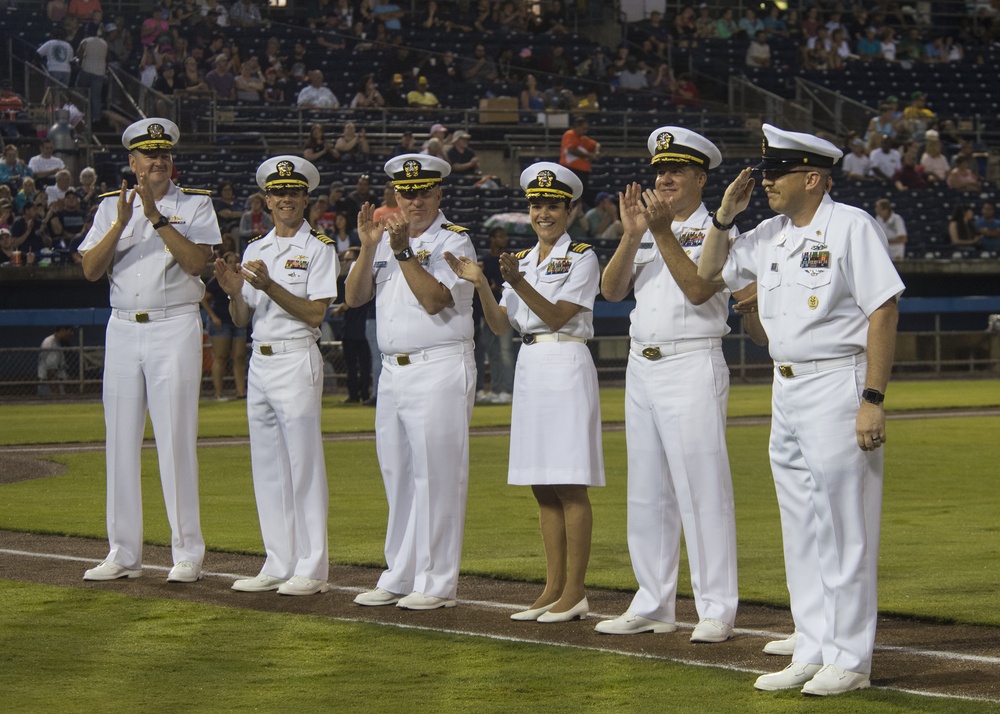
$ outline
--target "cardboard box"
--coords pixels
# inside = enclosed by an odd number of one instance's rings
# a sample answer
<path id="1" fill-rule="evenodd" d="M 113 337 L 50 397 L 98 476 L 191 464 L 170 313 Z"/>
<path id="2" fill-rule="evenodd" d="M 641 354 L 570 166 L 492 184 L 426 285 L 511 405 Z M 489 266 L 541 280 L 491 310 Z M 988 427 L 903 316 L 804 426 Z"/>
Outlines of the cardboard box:
<path id="1" fill-rule="evenodd" d="M 479 108 L 480 112 L 479 119 L 479 124 L 492 123 L 519 123 L 519 115 L 518 98 L 512 97 L 497 97 L 480 99 Z"/>

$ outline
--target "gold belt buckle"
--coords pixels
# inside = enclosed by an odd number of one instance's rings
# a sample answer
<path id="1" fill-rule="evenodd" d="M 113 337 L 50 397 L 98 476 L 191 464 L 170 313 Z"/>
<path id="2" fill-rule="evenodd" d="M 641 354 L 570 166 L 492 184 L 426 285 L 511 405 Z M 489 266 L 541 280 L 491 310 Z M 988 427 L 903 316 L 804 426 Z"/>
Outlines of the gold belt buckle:
<path id="1" fill-rule="evenodd" d="M 149 316 L 148 312 L 142 311 L 143 312 L 138 312 L 134 315 L 136 323 L 145 323 L 149 321 Z"/>
<path id="2" fill-rule="evenodd" d="M 398 366 L 405 366 L 411 364 L 411 362 L 409 354 L 399 354 L 396 358 L 396 362 Z"/>
<path id="3" fill-rule="evenodd" d="M 262 344 L 259 349 L 259 353 L 266 356 L 270 356 L 274 354 L 271 344 Z"/>
<path id="4" fill-rule="evenodd" d="M 779 365 L 778 368 L 779 372 L 782 376 L 787 378 L 791 378 L 795 376 L 791 365 Z"/>
<path id="5" fill-rule="evenodd" d="M 660 359 L 662 355 L 659 347 L 648 347 L 643 349 L 641 353 L 646 359 L 654 361 Z"/>

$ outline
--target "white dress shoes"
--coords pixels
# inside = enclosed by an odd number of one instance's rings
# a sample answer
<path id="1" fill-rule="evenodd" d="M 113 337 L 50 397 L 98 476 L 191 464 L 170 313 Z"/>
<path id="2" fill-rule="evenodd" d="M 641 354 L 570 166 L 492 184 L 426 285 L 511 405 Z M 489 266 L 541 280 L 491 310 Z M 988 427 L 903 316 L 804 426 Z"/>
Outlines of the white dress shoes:
<path id="1" fill-rule="evenodd" d="M 396 604 L 397 608 L 413 610 L 432 610 L 442 608 L 451 608 L 457 605 L 457 600 L 432 596 L 417 592 L 413 592 L 408 595 L 399 599 Z"/>
<path id="2" fill-rule="evenodd" d="M 167 582 L 176 583 L 190 583 L 200 581 L 204 576 L 200 565 L 194 563 L 190 561 L 181 561 L 173 566 L 169 572 L 167 578 Z"/>
<path id="3" fill-rule="evenodd" d="M 712 618 L 705 618 L 694 628 L 690 640 L 693 643 L 718 643 L 726 641 L 732 636 L 733 628 L 731 625 L 720 620 Z"/>
<path id="4" fill-rule="evenodd" d="M 241 592 L 265 592 L 277 590 L 279 586 L 285 583 L 285 579 L 264 574 L 260 574 L 253 578 L 240 579 L 234 582 L 230 589 Z"/>
<path id="5" fill-rule="evenodd" d="M 597 633 L 624 635 L 651 632 L 659 634 L 675 632 L 678 627 L 674 624 L 650 619 L 636 614 L 627 610 L 623 615 L 616 618 L 599 622 L 595 627 Z"/>
<path id="6" fill-rule="evenodd" d="M 303 576 L 294 576 L 278 586 L 277 591 L 279 595 L 299 596 L 316 594 L 328 592 L 330 588 L 329 583 L 324 580 L 307 578 Z"/>
<path id="7" fill-rule="evenodd" d="M 801 691 L 805 695 L 826 696 L 839 694 L 844 692 L 868 688 L 870 684 L 869 674 L 865 673 L 852 672 L 835 665 L 825 665 L 813 678 L 806 682 Z"/>
<path id="8" fill-rule="evenodd" d="M 555 623 L 568 622 L 573 620 L 586 618 L 589 612 L 589 604 L 587 598 L 585 597 L 569 610 L 562 612 L 555 613 L 550 610 L 538 616 L 536 621 L 540 623 Z"/>
<path id="9" fill-rule="evenodd" d="M 554 603 L 537 608 L 530 609 L 515 613 L 510 616 L 510 619 L 516 621 L 535 621 L 543 614 L 551 610 L 555 603 Z"/>
<path id="10" fill-rule="evenodd" d="M 797 633 L 794 633 L 786 639 L 768 642 L 763 648 L 763 652 L 770 655 L 787 656 L 793 656 L 795 645 L 798 637 Z"/>
<path id="11" fill-rule="evenodd" d="M 83 579 L 86 581 L 106 581 L 124 578 L 134 579 L 140 577 L 142 573 L 141 569 L 134 570 L 125 568 L 111 561 L 104 561 L 96 567 L 86 570 Z"/>
<path id="12" fill-rule="evenodd" d="M 354 599 L 354 603 L 363 606 L 383 606 L 396 604 L 403 596 L 389 591 L 380 587 L 376 587 L 375 589 L 358 594 Z"/>
<path id="13" fill-rule="evenodd" d="M 793 662 L 782 671 L 761 676 L 756 680 L 754 687 L 759 690 L 770 691 L 798 688 L 810 681 L 823 667 L 819 664 L 813 664 L 801 662 Z"/>

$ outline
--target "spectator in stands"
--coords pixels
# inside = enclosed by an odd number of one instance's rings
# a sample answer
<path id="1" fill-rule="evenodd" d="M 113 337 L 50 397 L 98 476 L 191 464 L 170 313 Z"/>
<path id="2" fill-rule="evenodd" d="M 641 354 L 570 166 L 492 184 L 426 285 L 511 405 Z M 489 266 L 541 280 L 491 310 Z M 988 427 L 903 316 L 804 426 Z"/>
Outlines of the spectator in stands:
<path id="1" fill-rule="evenodd" d="M 44 138 L 39 145 L 39 154 L 30 158 L 27 165 L 38 185 L 44 186 L 51 182 L 58 171 L 65 168 L 65 163 L 61 158 L 54 156 L 52 139 Z"/>
<path id="2" fill-rule="evenodd" d="M 44 240 L 44 216 L 46 212 L 45 205 L 36 196 L 36 200 L 26 205 L 22 215 L 14 220 L 10 228 L 13 239 L 14 247 L 22 252 L 24 265 L 31 265 L 35 263 L 36 256 L 45 245 Z"/>
<path id="3" fill-rule="evenodd" d="M 239 229 L 239 237 L 243 246 L 252 238 L 264 235 L 274 228 L 274 223 L 270 214 L 266 209 L 266 203 L 264 195 L 258 192 L 251 195 L 249 200 L 250 208 L 242 213 Z"/>
<path id="4" fill-rule="evenodd" d="M 917 162 L 916 145 L 912 143 L 903 153 L 902 164 L 893 177 L 893 183 L 897 190 L 902 191 L 913 189 L 923 189 L 927 187 L 928 183 L 923 166 Z"/>
<path id="5" fill-rule="evenodd" d="M 379 108 L 385 105 L 385 99 L 379 91 L 376 85 L 373 75 L 369 73 L 362 76 L 358 84 L 358 89 L 350 104 L 350 108 Z"/>
<path id="6" fill-rule="evenodd" d="M 101 121 L 102 97 L 105 78 L 107 73 L 109 48 L 108 43 L 94 31 L 88 34 L 78 47 L 77 54 L 80 64 L 80 70 L 77 75 L 76 84 L 89 98 L 92 121 Z"/>
<path id="7" fill-rule="evenodd" d="M 997 217 L 994 203 L 990 201 L 985 201 L 981 206 L 980 216 L 976 217 L 974 222 L 975 234 L 980 240 L 979 244 L 982 248 L 993 251 L 1000 251 L 1000 218 Z"/>
<path id="8" fill-rule="evenodd" d="M 925 134 L 925 150 L 921 158 L 920 162 L 924 169 L 927 180 L 933 184 L 946 182 L 950 168 L 947 158 L 943 155 L 939 133 L 935 130 L 928 130 Z"/>
<path id="9" fill-rule="evenodd" d="M 223 180 L 219 182 L 213 201 L 213 204 L 221 234 L 225 236 L 238 230 L 244 212 L 237 201 L 233 184 L 231 180 Z"/>
<path id="10" fill-rule="evenodd" d="M 37 49 L 37 54 L 45 60 L 46 71 L 48 76 L 53 80 L 64 85 L 68 85 L 71 77 L 71 61 L 74 55 L 73 48 L 65 39 L 66 34 L 62 26 L 54 26 L 50 33 L 50 38 Z M 47 81 L 47 87 L 52 85 L 52 81 Z"/>
<path id="11" fill-rule="evenodd" d="M 168 96 L 172 95 L 183 88 L 182 81 L 177 75 L 176 66 L 173 62 L 166 62 L 161 66 L 157 76 L 153 83 L 152 88 L 158 92 Z M 165 113 L 165 108 L 161 107 L 160 115 Z"/>
<path id="12" fill-rule="evenodd" d="M 751 8 L 747 8 L 738 24 L 739 31 L 743 33 L 747 39 L 751 39 L 755 37 L 757 33 L 765 30 L 764 24 L 757 16 L 755 11 Z"/>
<path id="13" fill-rule="evenodd" d="M 869 26 L 865 28 L 865 34 L 857 43 L 857 54 L 862 61 L 868 62 L 882 57 L 882 48 L 881 43 L 877 35 L 877 28 L 873 26 Z"/>
<path id="14" fill-rule="evenodd" d="M 15 213 L 22 214 L 24 210 L 25 206 L 32 204 L 39 189 L 36 186 L 34 179 L 30 176 L 25 176 L 17 193 L 13 200 L 13 206 Z M 3 184 L 3 188 L 10 190 L 9 184 Z M 0 172 L 2 172 L 2 166 L 0 166 Z"/>
<path id="15" fill-rule="evenodd" d="M 12 82 L 8 79 L 2 79 L 0 83 L 0 119 L 3 123 L 0 127 L 0 132 L 3 136 L 11 138 L 16 137 L 18 132 L 15 122 L 17 118 L 17 113 L 24 111 L 26 105 L 24 99 L 12 90 Z"/>
<path id="16" fill-rule="evenodd" d="M 201 0 L 200 7 L 200 12 L 202 16 L 215 15 L 215 24 L 219 27 L 228 27 L 230 23 L 229 18 L 229 10 L 218 0 Z"/>
<path id="17" fill-rule="evenodd" d="M 42 341 L 38 359 L 37 374 L 39 380 L 38 391 L 39 396 L 51 396 L 53 385 L 57 384 L 59 395 L 65 395 L 65 387 L 63 383 L 68 379 L 67 363 L 63 347 L 68 345 L 74 334 L 73 328 L 68 326 L 60 326 Z"/>
<path id="18" fill-rule="evenodd" d="M 564 79 L 560 76 L 556 76 L 552 78 L 552 86 L 542 92 L 542 96 L 543 104 L 546 111 L 551 112 L 565 112 L 569 111 L 577 106 L 577 101 L 572 92 L 564 86 Z"/>
<path id="19" fill-rule="evenodd" d="M 232 26 L 239 28 L 253 28 L 263 24 L 263 20 L 260 9 L 252 0 L 235 0 L 229 8 L 229 21 Z"/>
<path id="20" fill-rule="evenodd" d="M 882 58 L 888 63 L 895 63 L 897 60 L 897 47 L 895 39 L 895 32 L 892 27 L 887 27 L 882 30 L 880 38 L 881 50 Z"/>
<path id="21" fill-rule="evenodd" d="M 945 45 L 945 39 L 939 36 L 933 38 L 925 44 L 925 50 L 926 62 L 931 63 L 941 63 L 947 61 L 948 50 Z"/>
<path id="22" fill-rule="evenodd" d="M 745 65 L 752 67 L 757 67 L 768 68 L 772 66 L 772 61 L 771 48 L 767 40 L 767 35 L 765 31 L 761 30 L 756 32 L 748 47 L 745 58 Z"/>
<path id="23" fill-rule="evenodd" d="M 948 187 L 955 190 L 964 191 L 980 191 L 982 187 L 982 183 L 972 164 L 968 156 L 958 155 L 955 160 L 955 165 L 948 174 L 946 181 Z"/>
<path id="24" fill-rule="evenodd" d="M 879 114 L 870 120 L 865 136 L 866 145 L 869 152 L 874 151 L 881 143 L 884 137 L 895 139 L 898 133 L 898 123 L 893 117 L 893 107 L 891 103 L 887 102 L 883 102 L 879 107 Z"/>
<path id="25" fill-rule="evenodd" d="M 872 176 L 877 179 L 887 181 L 892 180 L 896 173 L 902 166 L 902 157 L 898 149 L 896 149 L 894 139 L 887 135 L 883 135 L 878 149 L 871 152 L 870 157 Z"/>
<path id="26" fill-rule="evenodd" d="M 68 13 L 68 2 L 65 0 L 47 0 L 46 5 L 46 17 L 53 23 L 57 23 L 62 22 Z"/>
<path id="27" fill-rule="evenodd" d="M 739 31 L 739 27 L 733 18 L 734 14 L 733 9 L 728 7 L 723 9 L 722 14 L 716 23 L 716 36 L 721 39 L 728 39 L 734 35 Z"/>
<path id="28" fill-rule="evenodd" d="M 447 159 L 452 168 L 451 175 L 476 175 L 479 170 L 479 160 L 475 153 L 470 147 L 471 134 L 459 129 L 453 134 L 451 147 L 446 151 Z"/>
<path id="29" fill-rule="evenodd" d="M 90 167 L 85 167 L 80 173 L 78 178 L 79 184 L 78 192 L 80 197 L 81 204 L 85 211 L 88 211 L 97 204 L 98 196 L 104 191 L 97 183 L 97 175 L 95 170 Z"/>
<path id="30" fill-rule="evenodd" d="M 212 379 L 215 401 L 229 401 L 224 395 L 224 382 L 230 358 L 232 358 L 234 385 L 237 399 L 246 399 L 246 356 L 247 344 L 245 327 L 237 327 L 233 322 L 229 309 L 230 296 L 223 289 L 214 275 L 207 282 L 201 306 L 208 316 L 208 333 L 211 341 L 212 353 Z M 236 270 L 241 259 L 233 252 L 227 252 L 222 258 L 231 270 Z"/>
<path id="31" fill-rule="evenodd" d="M 315 69 L 308 73 L 309 84 L 301 89 L 297 98 L 297 105 L 301 108 L 336 109 L 341 105 L 334 93 L 324 84 L 324 76 L 321 70 Z"/>
<path id="32" fill-rule="evenodd" d="M 935 113 L 926 107 L 926 94 L 920 91 L 912 92 L 910 104 L 903 111 L 903 125 L 909 132 L 910 136 L 916 137 L 922 136 L 936 118 Z"/>
<path id="33" fill-rule="evenodd" d="M 617 198 L 614 194 L 606 192 L 599 192 L 596 197 L 596 205 L 584 214 L 584 219 L 587 229 L 587 237 L 596 240 L 617 240 L 621 238 L 624 232 L 623 226 L 620 218 Z"/>
<path id="34" fill-rule="evenodd" d="M 370 177 L 368 173 L 364 173 L 359 176 L 356 184 L 355 189 L 344 197 L 343 202 L 338 208 L 338 212 L 342 212 L 347 218 L 351 230 L 355 230 L 357 226 L 357 215 L 361 208 L 366 202 L 375 207 L 379 204 L 377 197 L 371 190 Z"/>
<path id="35" fill-rule="evenodd" d="M 519 108 L 522 117 L 529 117 L 533 118 L 537 113 L 545 111 L 545 104 L 543 92 L 538 89 L 537 80 L 534 75 L 529 73 L 525 77 L 519 99 Z"/>
<path id="36" fill-rule="evenodd" d="M 390 155 L 393 156 L 409 153 L 416 153 L 417 151 L 414 144 L 414 137 L 412 131 L 405 131 L 401 134 L 399 143 L 393 149 Z"/>
<path id="37" fill-rule="evenodd" d="M 438 122 L 430 126 L 428 139 L 424 143 L 421 148 L 421 153 L 426 153 L 431 141 L 436 139 L 443 145 L 448 142 L 448 131 L 446 127 Z"/>
<path id="38" fill-rule="evenodd" d="M 286 84 L 286 80 L 279 70 L 272 66 L 267 68 L 264 73 L 264 80 L 262 96 L 265 104 L 284 105 L 286 102 L 286 96 L 285 92 Z"/>
<path id="39" fill-rule="evenodd" d="M 772 5 L 768 13 L 768 16 L 762 19 L 764 30 L 768 36 L 789 37 L 789 31 L 787 23 L 781 16 L 781 9 L 776 5 Z"/>
<path id="40" fill-rule="evenodd" d="M 831 56 L 833 52 L 833 44 L 826 27 L 821 25 L 817 29 L 815 35 L 806 39 L 802 51 L 803 68 L 810 70 L 829 69 L 831 65 Z"/>
<path id="41" fill-rule="evenodd" d="M 698 8 L 698 15 L 695 21 L 697 39 L 711 39 L 717 37 L 716 30 L 716 20 L 713 16 L 711 10 L 706 3 L 702 2 Z"/>
<path id="42" fill-rule="evenodd" d="M 372 18 L 375 22 L 384 24 L 387 30 L 391 32 L 398 32 L 402 30 L 403 26 L 401 20 L 406 16 L 406 12 L 396 4 L 384 2 L 379 2 L 375 0 L 371 10 Z"/>
<path id="43" fill-rule="evenodd" d="M 701 106 L 700 97 L 700 91 L 698 87 L 694 82 L 692 75 L 687 72 L 678 75 L 671 100 L 676 107 L 687 107 L 698 108 Z"/>
<path id="44" fill-rule="evenodd" d="M 395 73 L 392 77 L 391 81 L 384 94 L 386 106 L 399 108 L 408 106 L 407 96 L 408 92 L 405 87 L 403 74 Z"/>
<path id="45" fill-rule="evenodd" d="M 152 48 L 160 35 L 170 32 L 169 19 L 169 10 L 165 10 L 161 7 L 154 6 L 150 12 L 150 16 L 145 19 L 140 26 L 140 42 L 144 48 Z"/>
<path id="46" fill-rule="evenodd" d="M 420 76 L 417 82 L 416 88 L 407 94 L 407 102 L 410 107 L 425 108 L 440 108 L 441 105 L 437 97 L 430 91 L 428 81 L 425 76 Z"/>
<path id="47" fill-rule="evenodd" d="M 19 250 L 14 244 L 14 240 L 9 227 L 5 226 L 0 226 L 0 266 L 15 265 L 15 252 Z M 19 252 L 17 260 L 19 261 L 23 260 Z"/>
<path id="48" fill-rule="evenodd" d="M 176 79 L 178 90 L 182 90 L 190 96 L 208 94 L 212 92 L 211 88 L 206 83 L 203 76 L 198 67 L 197 60 L 193 57 L 186 57 L 183 63 L 183 69 Z"/>
<path id="49" fill-rule="evenodd" d="M 213 92 L 218 100 L 232 100 L 236 98 L 236 84 L 235 77 L 230 70 L 230 60 L 225 54 L 220 54 L 216 56 L 214 63 L 214 69 L 209 72 L 205 75 L 205 83 Z"/>
<path id="50" fill-rule="evenodd" d="M 900 40 L 897 49 L 897 58 L 902 62 L 915 63 L 926 62 L 927 58 L 926 44 L 923 38 L 919 27 L 914 26 L 908 29 L 905 37 Z"/>
<path id="51" fill-rule="evenodd" d="M 72 175 L 70 171 L 64 168 L 56 172 L 55 177 L 55 184 L 45 187 L 45 192 L 48 198 L 48 203 L 53 203 L 63 198 L 65 194 L 72 186 Z"/>
<path id="52" fill-rule="evenodd" d="M 487 56 L 486 47 L 482 42 L 475 44 L 473 52 L 473 57 L 464 59 L 460 65 L 460 69 L 462 76 L 466 81 L 474 83 L 481 83 L 494 82 L 497 77 L 496 67 L 494 62 Z"/>
<path id="53" fill-rule="evenodd" d="M 546 33 L 556 35 L 563 35 L 570 34 L 569 24 L 566 18 L 566 12 L 562 0 L 550 0 L 546 9 L 543 4 L 543 10 L 541 14 L 537 16 L 539 21 L 533 27 L 529 26 L 528 30 L 540 33 Z"/>
<path id="54" fill-rule="evenodd" d="M 957 246 L 975 246 L 979 244 L 980 238 L 976 233 L 973 208 L 966 204 L 957 204 L 954 209 L 948 225 L 948 232 L 951 244 Z"/>
<path id="55" fill-rule="evenodd" d="M 677 82 L 672 69 L 667 63 L 660 63 L 650 77 L 649 90 L 658 94 L 671 98 L 677 93 Z"/>
<path id="56" fill-rule="evenodd" d="M 850 152 L 845 155 L 842 161 L 841 167 L 844 175 L 848 179 L 857 181 L 868 180 L 872 178 L 870 159 L 865 152 L 864 142 L 861 139 L 855 138 L 849 144 Z"/>
<path id="57" fill-rule="evenodd" d="M 574 119 L 572 127 L 565 132 L 562 137 L 559 163 L 572 171 L 581 181 L 583 185 L 583 196 L 585 201 L 590 199 L 588 192 L 590 176 L 592 169 L 592 163 L 600 154 L 601 144 L 587 136 L 590 126 L 589 121 L 586 116 L 580 115 Z"/>
<path id="58" fill-rule="evenodd" d="M 54 210 L 49 211 L 49 217 L 45 224 L 45 232 L 53 242 L 66 241 L 80 234 L 86 219 L 87 212 L 81 205 L 78 190 L 70 188 L 66 192 L 62 201 L 54 203 Z"/>
<path id="59" fill-rule="evenodd" d="M 339 156 L 339 160 L 361 163 L 366 162 L 370 153 L 370 146 L 363 126 L 359 131 L 354 122 L 346 122 L 343 132 L 334 143 L 334 152 Z"/>
<path id="60" fill-rule="evenodd" d="M 256 57 L 251 57 L 241 65 L 239 75 L 235 77 L 236 99 L 243 102 L 256 103 L 261 103 L 264 87 L 264 76 Z"/>
<path id="61" fill-rule="evenodd" d="M 832 49 L 830 58 L 832 68 L 837 69 L 842 69 L 848 61 L 857 60 L 858 56 L 854 54 L 844 30 L 839 28 L 832 32 L 831 37 L 831 43 Z"/>
<path id="62" fill-rule="evenodd" d="M 377 224 L 388 217 L 402 212 L 402 208 L 397 203 L 395 190 L 390 181 L 385 185 L 383 191 L 383 204 L 374 210 L 373 219 Z"/>
<path id="63" fill-rule="evenodd" d="M 340 160 L 340 154 L 334 149 L 334 141 L 329 139 L 325 135 L 325 128 L 321 123 L 317 122 L 310 125 L 309 134 L 302 150 L 302 156 L 315 165 L 322 166 L 323 161 L 335 162 Z"/>
<path id="64" fill-rule="evenodd" d="M 648 79 L 647 70 L 644 64 L 640 64 L 636 56 L 630 55 L 625 62 L 625 66 L 617 75 L 618 86 L 622 92 L 628 92 L 645 91 L 648 87 Z"/>

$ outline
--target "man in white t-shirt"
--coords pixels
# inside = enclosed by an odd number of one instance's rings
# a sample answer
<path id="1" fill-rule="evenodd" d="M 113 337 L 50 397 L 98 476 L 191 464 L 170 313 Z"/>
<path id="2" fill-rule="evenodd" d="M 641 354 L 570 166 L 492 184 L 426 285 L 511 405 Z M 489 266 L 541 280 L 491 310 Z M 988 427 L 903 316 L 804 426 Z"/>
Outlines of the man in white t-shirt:
<path id="1" fill-rule="evenodd" d="M 876 220 L 885 233 L 888 241 L 888 249 L 890 257 L 894 262 L 903 260 L 905 251 L 905 245 L 907 241 L 907 231 L 903 218 L 894 212 L 892 203 L 886 198 L 877 200 L 875 206 Z"/>
<path id="2" fill-rule="evenodd" d="M 55 174 L 66 166 L 63 160 L 53 155 L 53 143 L 50 139 L 44 138 L 39 145 L 39 154 L 29 158 L 28 167 L 32 172 L 37 185 L 44 186 L 53 182 Z"/>
<path id="3" fill-rule="evenodd" d="M 902 168 L 902 156 L 898 149 L 894 148 L 893 138 L 883 134 L 879 148 L 872 151 L 870 158 L 871 171 L 874 178 L 886 181 L 891 181 L 898 170 Z"/>
<path id="4" fill-rule="evenodd" d="M 55 26 L 52 31 L 50 38 L 38 48 L 37 54 L 45 59 L 47 72 L 50 78 L 46 84 L 51 86 L 53 80 L 65 85 L 69 83 L 71 75 L 71 62 L 73 55 L 73 48 L 65 39 L 65 32 L 61 26 Z"/>
<path id="5" fill-rule="evenodd" d="M 851 152 L 843 157 L 841 168 L 845 177 L 852 180 L 869 180 L 872 178 L 871 167 L 871 160 L 865 152 L 864 142 L 860 139 L 855 138 L 850 144 Z"/>

